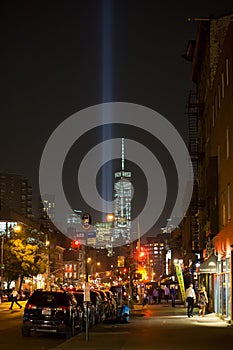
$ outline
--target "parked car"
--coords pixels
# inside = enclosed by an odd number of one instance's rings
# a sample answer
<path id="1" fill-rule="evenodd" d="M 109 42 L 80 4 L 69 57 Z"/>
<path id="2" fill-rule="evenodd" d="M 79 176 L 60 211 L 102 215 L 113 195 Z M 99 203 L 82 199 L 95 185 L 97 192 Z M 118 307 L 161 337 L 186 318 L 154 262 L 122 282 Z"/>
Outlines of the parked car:
<path id="1" fill-rule="evenodd" d="M 11 292 L 12 294 L 12 289 L 5 289 L 1 291 L 1 295 L 2 301 L 3 302 L 11 301 L 12 299 Z"/>
<path id="2" fill-rule="evenodd" d="M 109 306 L 108 317 L 112 317 L 112 318 L 116 316 L 117 310 L 117 303 L 114 297 L 114 294 L 109 290 L 105 290 L 105 292 L 107 296 L 109 304 Z"/>
<path id="3" fill-rule="evenodd" d="M 24 336 L 30 336 L 31 331 L 40 332 L 48 332 L 65 334 L 67 338 L 75 335 L 76 331 L 82 331 L 82 321 L 81 317 L 82 313 L 75 298 L 71 293 L 64 291 L 52 291 L 36 290 L 29 298 L 25 306 L 23 315 L 22 334 Z"/>
<path id="4" fill-rule="evenodd" d="M 104 304 L 101 297 L 100 293 L 96 290 L 91 289 L 93 290 L 90 291 L 90 295 L 91 303 L 92 307 L 94 307 L 95 313 L 95 323 L 101 323 L 105 318 L 104 308 Z"/>
<path id="5" fill-rule="evenodd" d="M 98 292 L 99 292 L 101 296 L 104 309 L 104 313 L 105 317 L 106 318 L 110 317 L 111 313 L 111 309 L 109 296 L 108 295 L 106 291 L 102 290 L 98 290 Z"/>
<path id="6" fill-rule="evenodd" d="M 87 312 L 86 308 L 86 304 L 84 300 L 84 291 L 82 290 L 78 290 L 76 291 L 72 291 L 72 294 L 75 296 L 77 303 L 80 307 L 82 311 L 83 327 L 84 329 L 86 326 L 86 316 Z M 95 324 L 95 309 L 94 305 L 90 302 L 88 305 L 88 310 L 89 322 L 88 320 L 89 327 Z"/>
<path id="7" fill-rule="evenodd" d="M 112 292 L 117 303 L 117 304 L 121 304 L 123 300 L 124 301 L 127 301 L 128 297 L 128 294 L 124 286 L 117 285 L 119 286 L 112 286 L 110 287 L 110 291 Z"/>
<path id="8" fill-rule="evenodd" d="M 10 295 L 11 291 L 6 289 L 4 290 L 2 290 L 1 293 L 1 301 L 4 302 L 10 301 Z"/>

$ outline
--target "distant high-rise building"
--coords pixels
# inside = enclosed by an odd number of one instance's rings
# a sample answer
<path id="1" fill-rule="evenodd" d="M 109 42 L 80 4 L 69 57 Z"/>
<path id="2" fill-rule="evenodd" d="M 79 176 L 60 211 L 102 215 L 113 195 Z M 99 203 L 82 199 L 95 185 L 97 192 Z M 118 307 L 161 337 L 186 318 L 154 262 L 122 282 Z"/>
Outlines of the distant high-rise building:
<path id="1" fill-rule="evenodd" d="M 114 212 L 115 216 L 114 227 L 114 241 L 119 241 L 124 244 L 130 242 L 131 230 L 131 204 L 132 194 L 131 175 L 131 171 L 125 171 L 124 146 L 124 140 L 122 137 L 122 153 L 121 166 L 121 170 L 115 172 L 114 189 L 114 199 L 115 205 Z"/>
<path id="2" fill-rule="evenodd" d="M 40 217 L 42 217 L 46 216 L 46 218 L 53 220 L 54 220 L 55 216 L 55 195 L 51 194 L 43 194 L 41 201 L 39 210 L 40 214 L 39 213 Z"/>
<path id="3" fill-rule="evenodd" d="M 75 237 L 75 236 L 78 232 L 83 231 L 82 226 L 82 210 L 75 210 L 75 213 L 69 214 L 67 217 L 67 234 L 70 238 Z"/>
<path id="4" fill-rule="evenodd" d="M 25 176 L 13 173 L 0 172 L 0 207 L 7 207 L 13 210 L 23 216 L 29 218 L 33 218 L 32 209 L 32 189 L 29 185 L 28 179 Z"/>
<path id="5" fill-rule="evenodd" d="M 160 234 L 155 237 L 148 237 L 146 242 L 144 245 L 145 248 L 147 253 L 147 265 L 153 279 L 159 280 L 160 276 L 164 274 L 165 272 L 165 265 L 166 261 L 164 237 Z"/>
<path id="6" fill-rule="evenodd" d="M 112 242 L 112 236 L 111 238 L 112 230 L 112 223 L 108 222 L 98 222 L 95 224 L 96 232 L 96 247 L 99 248 L 107 248 L 108 250 L 109 245 L 111 248 Z"/>

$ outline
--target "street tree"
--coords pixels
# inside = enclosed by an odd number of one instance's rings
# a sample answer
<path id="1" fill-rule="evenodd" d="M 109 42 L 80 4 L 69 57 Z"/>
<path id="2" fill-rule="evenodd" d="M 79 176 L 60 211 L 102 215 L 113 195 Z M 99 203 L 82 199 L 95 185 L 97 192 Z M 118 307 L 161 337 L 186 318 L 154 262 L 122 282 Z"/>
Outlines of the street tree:
<path id="1" fill-rule="evenodd" d="M 4 249 L 4 276 L 8 282 L 8 285 L 10 285 L 11 281 L 16 280 L 20 277 L 20 284 L 19 288 L 20 290 L 22 285 L 24 277 L 30 277 L 35 276 L 38 274 L 42 274 L 46 272 L 48 262 L 45 241 L 45 237 L 44 233 L 31 228 L 24 225 L 20 231 L 16 232 L 12 229 L 10 233 L 5 242 Z"/>

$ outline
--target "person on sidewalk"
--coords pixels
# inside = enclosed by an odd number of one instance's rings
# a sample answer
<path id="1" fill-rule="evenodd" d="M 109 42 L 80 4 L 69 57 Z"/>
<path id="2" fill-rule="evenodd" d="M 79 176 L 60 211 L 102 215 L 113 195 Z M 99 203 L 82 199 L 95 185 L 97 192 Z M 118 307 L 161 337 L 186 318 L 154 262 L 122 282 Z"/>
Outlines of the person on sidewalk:
<path id="1" fill-rule="evenodd" d="M 169 298 L 170 294 L 170 289 L 166 286 L 165 285 L 164 293 L 164 297 L 166 302 L 168 303 Z"/>
<path id="2" fill-rule="evenodd" d="M 202 313 L 203 318 L 205 316 L 205 312 L 206 306 L 208 302 L 208 299 L 206 291 L 204 286 L 203 285 L 199 293 L 198 299 L 198 303 L 200 308 L 198 312 L 199 317 Z"/>
<path id="3" fill-rule="evenodd" d="M 162 296 L 162 292 L 161 287 L 158 287 L 158 304 L 162 303 L 161 302 Z"/>
<path id="4" fill-rule="evenodd" d="M 153 291 L 153 298 L 154 304 L 156 304 L 158 299 L 158 290 L 156 287 Z"/>
<path id="5" fill-rule="evenodd" d="M 11 305 L 9 309 L 12 310 L 13 308 L 14 303 L 15 303 L 19 306 L 20 310 L 22 307 L 18 302 L 18 300 L 17 299 L 19 294 L 18 293 L 16 289 L 14 287 L 11 294 L 12 298 L 12 300 Z"/>
<path id="6" fill-rule="evenodd" d="M 196 301 L 196 296 L 195 292 L 193 288 L 193 285 L 192 282 L 186 290 L 185 295 L 186 293 L 187 309 L 187 313 L 188 317 L 193 317 L 193 312 L 194 304 Z"/>
<path id="7" fill-rule="evenodd" d="M 171 291 L 169 292 L 171 292 L 172 306 L 173 307 L 175 307 L 176 291 L 174 287 L 171 287 Z"/>

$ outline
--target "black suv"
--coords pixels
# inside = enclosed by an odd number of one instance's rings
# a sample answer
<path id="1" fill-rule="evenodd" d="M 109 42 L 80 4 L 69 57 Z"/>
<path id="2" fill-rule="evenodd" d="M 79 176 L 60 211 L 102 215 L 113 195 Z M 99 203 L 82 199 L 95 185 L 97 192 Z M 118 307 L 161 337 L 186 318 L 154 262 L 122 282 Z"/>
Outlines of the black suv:
<path id="1" fill-rule="evenodd" d="M 30 331 L 60 333 L 65 334 L 67 338 L 71 337 L 75 335 L 76 330 L 82 330 L 82 319 L 81 317 L 82 313 L 75 298 L 72 294 L 65 291 L 48 291 L 36 290 L 30 297 L 27 302 L 25 307 L 23 316 L 22 335 L 25 336 L 30 336 Z"/>

